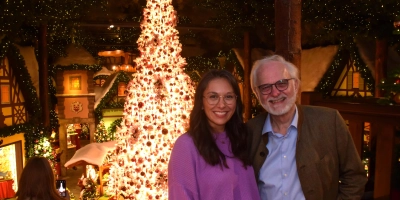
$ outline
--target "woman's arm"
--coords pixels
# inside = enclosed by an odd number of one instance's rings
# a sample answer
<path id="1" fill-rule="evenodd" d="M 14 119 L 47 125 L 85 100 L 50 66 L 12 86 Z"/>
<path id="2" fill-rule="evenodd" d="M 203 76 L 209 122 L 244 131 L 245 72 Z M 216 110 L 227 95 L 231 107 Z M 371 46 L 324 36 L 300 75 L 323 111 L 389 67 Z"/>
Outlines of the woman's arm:
<path id="1" fill-rule="evenodd" d="M 168 200 L 198 200 L 200 199 L 198 191 L 198 188 L 196 176 L 196 161 L 198 157 L 197 153 L 196 148 L 193 143 L 192 139 L 188 134 L 184 134 L 177 139 L 173 148 L 170 159 L 168 169 L 168 194 L 169 192 Z"/>

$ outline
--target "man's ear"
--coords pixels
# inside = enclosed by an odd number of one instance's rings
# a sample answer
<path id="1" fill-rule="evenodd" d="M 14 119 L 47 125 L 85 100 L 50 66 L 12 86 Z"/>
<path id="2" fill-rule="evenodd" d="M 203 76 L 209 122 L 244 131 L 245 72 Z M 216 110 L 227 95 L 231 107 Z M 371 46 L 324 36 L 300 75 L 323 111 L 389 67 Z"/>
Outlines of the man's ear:
<path id="1" fill-rule="evenodd" d="M 294 85 L 295 83 L 295 91 L 298 92 L 300 88 L 300 80 L 299 79 L 295 79 L 294 83 L 295 81 Z"/>

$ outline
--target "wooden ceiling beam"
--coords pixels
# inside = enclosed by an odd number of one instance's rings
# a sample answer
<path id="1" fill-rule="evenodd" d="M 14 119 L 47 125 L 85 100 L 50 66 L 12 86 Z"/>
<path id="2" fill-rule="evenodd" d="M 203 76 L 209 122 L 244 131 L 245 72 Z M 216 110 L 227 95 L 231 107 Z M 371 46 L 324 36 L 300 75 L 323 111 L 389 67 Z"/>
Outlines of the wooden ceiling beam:
<path id="1" fill-rule="evenodd" d="M 107 27 L 114 26 L 114 28 L 121 27 L 127 27 L 136 28 L 140 28 L 140 23 L 136 22 L 120 22 L 116 23 L 84 23 L 78 24 L 78 26 L 83 27 Z M 198 30 L 202 30 L 206 31 L 207 29 L 208 31 L 219 30 L 216 28 L 209 27 L 191 26 L 179 26 L 179 25 L 175 28 L 179 29 L 183 29 Z"/>

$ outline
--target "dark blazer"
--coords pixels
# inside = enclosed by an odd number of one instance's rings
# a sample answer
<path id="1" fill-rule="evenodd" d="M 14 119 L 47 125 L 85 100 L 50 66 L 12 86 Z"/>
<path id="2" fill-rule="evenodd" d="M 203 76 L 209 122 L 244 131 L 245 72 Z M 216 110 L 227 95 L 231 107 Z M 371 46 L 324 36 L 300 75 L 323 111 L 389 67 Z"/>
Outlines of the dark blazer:
<path id="1" fill-rule="evenodd" d="M 337 110 L 321 107 L 297 105 L 298 111 L 298 134 L 296 150 L 296 161 L 298 174 L 303 192 L 307 200 L 325 200 L 348 199 L 361 199 L 367 179 L 365 171 L 360 159 L 347 126 Z M 252 119 L 246 123 L 250 135 L 251 141 L 250 157 L 252 157 L 255 174 L 258 180 L 260 170 L 268 154 L 266 144 L 268 141 L 268 136 L 263 140 L 262 133 L 262 129 L 268 113 L 263 113 Z"/>

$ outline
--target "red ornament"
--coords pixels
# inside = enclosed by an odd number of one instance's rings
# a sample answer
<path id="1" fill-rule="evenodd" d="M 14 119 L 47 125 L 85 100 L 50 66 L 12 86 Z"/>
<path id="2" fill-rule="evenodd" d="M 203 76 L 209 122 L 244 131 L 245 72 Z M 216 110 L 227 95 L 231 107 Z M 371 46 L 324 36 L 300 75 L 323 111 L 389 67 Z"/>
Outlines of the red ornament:
<path id="1" fill-rule="evenodd" d="M 145 105 L 144 104 L 143 102 L 139 102 L 138 105 L 139 108 L 141 108 Z"/>
<path id="2" fill-rule="evenodd" d="M 400 78 L 396 78 L 395 81 L 396 84 L 400 84 Z"/>
<path id="3" fill-rule="evenodd" d="M 398 104 L 400 104 L 400 92 L 398 93 L 396 93 L 393 98 L 394 101 Z"/>

